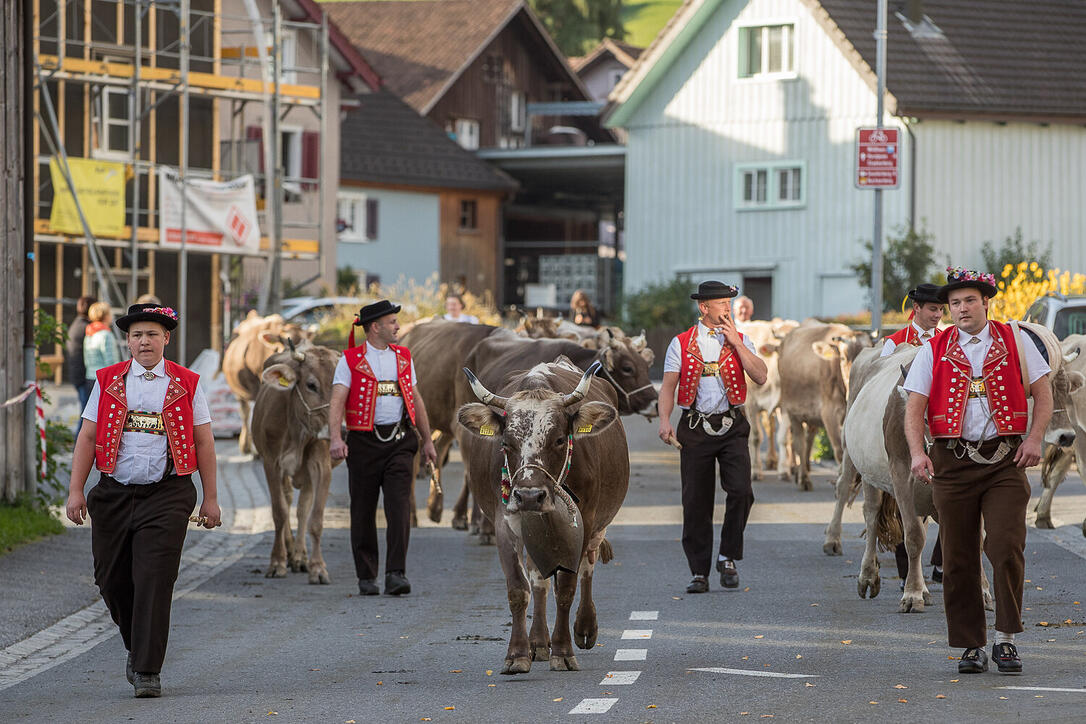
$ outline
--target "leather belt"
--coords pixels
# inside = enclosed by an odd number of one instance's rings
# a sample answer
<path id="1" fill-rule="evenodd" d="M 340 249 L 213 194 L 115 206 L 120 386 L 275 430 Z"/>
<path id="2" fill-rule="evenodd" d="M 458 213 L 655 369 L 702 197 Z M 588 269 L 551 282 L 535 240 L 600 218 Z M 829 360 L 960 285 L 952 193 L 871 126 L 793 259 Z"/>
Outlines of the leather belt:
<path id="1" fill-rule="evenodd" d="M 123 428 L 123 432 L 139 432 L 160 435 L 165 435 L 165 429 L 161 413 L 157 413 L 137 411 L 128 411 Z"/>

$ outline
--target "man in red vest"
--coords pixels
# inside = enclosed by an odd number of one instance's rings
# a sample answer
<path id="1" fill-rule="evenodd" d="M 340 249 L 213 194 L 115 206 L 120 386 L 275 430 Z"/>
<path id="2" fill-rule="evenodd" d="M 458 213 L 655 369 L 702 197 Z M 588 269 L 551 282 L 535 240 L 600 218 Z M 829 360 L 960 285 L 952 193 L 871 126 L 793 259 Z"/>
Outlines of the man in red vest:
<path id="1" fill-rule="evenodd" d="M 202 486 L 201 523 L 209 529 L 222 524 L 217 500 L 215 447 L 208 405 L 197 374 L 164 358 L 164 350 L 179 319 L 175 310 L 156 304 L 135 304 L 115 323 L 125 334 L 132 359 L 100 369 L 82 416 L 84 421 L 75 446 L 66 512 L 68 519 L 81 526 L 88 513 L 93 521 L 92 536 L 95 581 L 128 650 L 126 674 L 138 697 L 161 697 L 160 673 L 167 645 L 173 588 L 178 572 L 187 526 L 198 497 L 191 476 L 199 471 Z M 102 473 L 98 482 L 84 497 L 85 485 L 92 464 Z"/>
<path id="2" fill-rule="evenodd" d="M 377 595 L 378 553 L 376 510 L 379 495 L 383 490 L 386 524 L 385 594 L 404 595 L 412 591 L 405 573 L 410 527 L 410 509 L 413 460 L 422 439 L 424 459 L 433 464 L 437 460 L 424 403 L 415 386 L 416 374 L 409 350 L 396 344 L 399 328 L 396 316 L 401 307 L 382 300 L 361 308 L 354 325 L 363 327 L 367 340 L 355 347 L 353 329 L 348 348 L 338 363 L 334 375 L 330 409 L 330 453 L 334 460 L 346 458 L 349 478 L 351 529 L 351 544 L 361 595 Z M 345 420 L 348 431 L 346 442 L 342 438 L 341 427 Z"/>
<path id="3" fill-rule="evenodd" d="M 1054 407 L 1047 375 L 1051 370 L 1030 338 L 1024 337 L 1008 324 L 987 320 L 988 300 L 997 293 L 993 275 L 948 268 L 948 283 L 940 289 L 939 300 L 948 303 L 954 325 L 942 331 L 916 354 L 903 387 L 909 392 L 905 423 L 913 476 L 933 486 L 933 499 L 939 518 L 944 558 L 944 604 L 950 646 L 965 648 L 957 669 L 963 674 L 987 671 L 986 620 L 981 590 L 981 524 L 986 534 L 983 549 L 992 565 L 996 607 L 994 659 L 1001 673 L 1019 673 L 1023 667 L 1014 643 L 1015 633 L 1023 631 L 1021 616 L 1024 576 L 1025 516 L 1031 490 L 1024 470 L 1040 461 L 1042 440 Z M 1032 424 L 1028 427 L 1027 394 L 1034 397 Z M 925 412 L 932 443 L 925 452 Z"/>
<path id="4" fill-rule="evenodd" d="M 912 302 L 912 309 L 909 316 L 909 324 L 886 338 L 880 356 L 885 357 L 893 353 L 898 346 L 905 344 L 918 347 L 932 339 L 937 332 L 937 326 L 942 319 L 945 305 L 938 298 L 939 286 L 925 282 L 909 291 L 906 298 Z M 903 541 L 896 546 L 895 557 L 903 592 L 909 564 L 906 547 Z M 937 536 L 931 557 L 933 567 L 932 578 L 933 582 L 943 582 L 941 545 Z"/>
<path id="5" fill-rule="evenodd" d="M 665 357 L 663 383 L 659 393 L 660 437 L 665 443 L 674 439 L 681 445 L 680 466 L 683 513 L 683 546 L 693 578 L 686 590 L 690 593 L 707 593 L 713 541 L 712 520 L 716 481 L 715 465 L 720 465 L 720 483 L 726 494 L 726 509 L 716 566 L 723 587 L 738 588 L 739 580 L 736 563 L 743 558 L 743 533 L 754 501 L 748 445 L 750 426 L 741 409 L 746 397 L 746 375 L 759 386 L 766 382 L 767 368 L 748 339 L 735 328 L 730 300 L 738 294 L 738 288 L 718 281 L 705 281 L 690 298 L 696 300 L 701 314 L 699 323 L 672 339 Z M 676 434 L 669 421 L 676 402 L 676 387 L 678 405 L 683 409 Z"/>

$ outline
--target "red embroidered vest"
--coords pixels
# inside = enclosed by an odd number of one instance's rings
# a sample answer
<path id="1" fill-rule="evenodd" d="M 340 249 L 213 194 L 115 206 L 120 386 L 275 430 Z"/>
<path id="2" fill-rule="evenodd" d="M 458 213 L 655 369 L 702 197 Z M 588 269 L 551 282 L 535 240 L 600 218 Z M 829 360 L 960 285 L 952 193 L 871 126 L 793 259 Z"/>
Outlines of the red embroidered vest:
<path id="1" fill-rule="evenodd" d="M 683 407 L 691 407 L 695 400 L 703 369 L 704 363 L 697 341 L 697 324 L 686 331 L 678 335 L 681 355 L 680 373 L 678 389 L 678 404 Z M 722 345 L 718 365 L 720 378 L 724 384 L 729 404 L 735 406 L 744 404 L 746 396 L 746 384 L 744 371 L 738 355 L 725 341 Z M 741 341 L 745 340 L 745 336 L 739 332 Z"/>
<path id="2" fill-rule="evenodd" d="M 895 346 L 899 346 L 905 342 L 914 346 L 920 346 L 921 342 L 918 334 L 914 326 L 910 323 L 905 327 L 891 335 L 887 335 L 886 339 L 895 343 Z"/>
<path id="3" fill-rule="evenodd" d="M 166 359 L 165 373 L 169 381 L 161 412 L 168 443 L 168 450 L 178 476 L 198 471 L 197 455 L 193 430 L 193 406 L 199 375 Z M 109 474 L 115 472 L 120 443 L 128 410 L 125 388 L 125 378 L 133 361 L 129 360 L 103 368 L 96 373 L 100 392 L 96 428 L 95 465 L 100 472 Z"/>
<path id="4" fill-rule="evenodd" d="M 1026 395 L 1022 385 L 1021 361 L 1018 357 L 1016 343 L 1010 326 L 1001 322 L 989 321 L 992 338 L 992 344 L 984 360 L 982 372 L 987 400 L 998 435 L 1024 435 L 1027 431 L 1028 411 Z M 960 437 L 968 398 L 972 366 L 958 342 L 959 332 L 956 327 L 949 327 L 933 337 L 932 344 L 934 361 L 931 392 L 928 402 L 928 425 L 934 438 Z"/>
<path id="5" fill-rule="evenodd" d="M 365 357 L 366 345 L 364 341 L 362 345 L 347 349 L 344 353 L 352 378 L 346 406 L 345 419 L 348 430 L 368 431 L 373 430 L 377 397 L 377 379 Z M 390 344 L 389 347 L 395 354 L 397 365 L 397 379 L 401 395 L 411 423 L 415 424 L 415 411 L 410 351 L 406 347 Z"/>

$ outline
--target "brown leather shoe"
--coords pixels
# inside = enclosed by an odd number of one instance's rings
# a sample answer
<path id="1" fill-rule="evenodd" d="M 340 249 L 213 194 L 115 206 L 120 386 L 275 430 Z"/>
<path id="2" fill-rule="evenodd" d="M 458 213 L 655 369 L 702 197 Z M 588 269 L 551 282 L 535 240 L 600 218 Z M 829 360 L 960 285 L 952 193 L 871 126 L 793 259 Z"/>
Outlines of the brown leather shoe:
<path id="1" fill-rule="evenodd" d="M 160 675 L 156 673 L 152 673 L 134 672 L 134 679 L 133 684 L 136 698 L 154 698 L 161 697 L 162 693 L 161 688 Z"/>
<path id="2" fill-rule="evenodd" d="M 731 560 L 725 561 L 718 560 L 716 567 L 720 574 L 720 583 L 725 588 L 738 588 L 739 582 L 739 577 L 735 563 Z"/>
<path id="3" fill-rule="evenodd" d="M 687 587 L 685 592 L 692 594 L 709 592 L 709 588 L 706 575 L 695 575 Z"/>
<path id="4" fill-rule="evenodd" d="M 988 656 L 983 648 L 974 647 L 965 650 L 959 661 L 958 670 L 959 674 L 982 673 L 988 671 Z"/>
<path id="5" fill-rule="evenodd" d="M 992 660 L 996 663 L 1000 673 L 1022 673 L 1022 663 L 1015 646 L 1013 643 L 1006 642 L 994 644 L 992 650 Z"/>

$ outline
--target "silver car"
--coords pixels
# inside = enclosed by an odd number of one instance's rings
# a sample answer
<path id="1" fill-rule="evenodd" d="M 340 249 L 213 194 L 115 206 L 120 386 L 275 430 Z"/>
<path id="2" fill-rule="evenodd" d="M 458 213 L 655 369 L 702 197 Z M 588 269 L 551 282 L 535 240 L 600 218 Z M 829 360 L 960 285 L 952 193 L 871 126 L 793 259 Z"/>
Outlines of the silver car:
<path id="1" fill-rule="evenodd" d="M 1060 341 L 1073 334 L 1086 334 L 1086 295 L 1064 295 L 1053 292 L 1035 300 L 1023 317 L 1023 321 L 1034 322 L 1051 329 Z"/>

